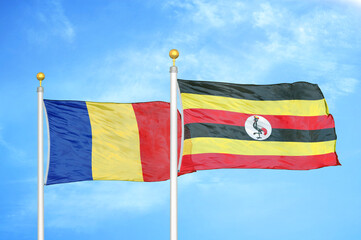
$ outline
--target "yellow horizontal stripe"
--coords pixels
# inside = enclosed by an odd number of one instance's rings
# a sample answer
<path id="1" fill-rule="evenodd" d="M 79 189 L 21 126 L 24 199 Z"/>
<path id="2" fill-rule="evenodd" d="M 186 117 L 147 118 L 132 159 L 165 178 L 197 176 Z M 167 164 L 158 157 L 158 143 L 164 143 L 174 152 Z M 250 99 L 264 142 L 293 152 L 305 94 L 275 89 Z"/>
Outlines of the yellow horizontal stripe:
<path id="1" fill-rule="evenodd" d="M 255 141 L 237 140 L 221 138 L 192 138 L 184 141 L 184 148 L 183 155 L 207 153 L 220 153 L 244 155 L 272 155 L 295 156 L 315 155 L 324 154 L 335 152 L 335 140 L 322 142 L 284 142 L 262 141 Z"/>
<path id="2" fill-rule="evenodd" d="M 138 127 L 134 111 L 131 104 L 104 103 L 86 102 L 92 129 L 92 171 L 94 180 L 116 180 L 139 181 L 143 181 L 142 166 L 140 156 L 140 147 Z"/>
<path id="3" fill-rule="evenodd" d="M 281 115 L 304 116 L 313 116 L 328 115 L 327 105 L 325 99 L 317 100 L 282 100 L 272 101 L 250 100 L 241 99 L 217 96 L 183 93 L 181 95 L 182 99 L 183 109 L 199 108 L 204 109 L 222 110 L 249 114 L 270 115 Z"/>

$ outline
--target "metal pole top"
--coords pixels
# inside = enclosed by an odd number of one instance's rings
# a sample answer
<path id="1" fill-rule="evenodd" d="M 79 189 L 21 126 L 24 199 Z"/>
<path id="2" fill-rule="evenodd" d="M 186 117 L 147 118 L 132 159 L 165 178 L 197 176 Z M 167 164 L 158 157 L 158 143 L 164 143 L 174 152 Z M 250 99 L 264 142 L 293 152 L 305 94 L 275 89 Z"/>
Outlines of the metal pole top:
<path id="1" fill-rule="evenodd" d="M 36 77 L 40 82 L 40 88 L 41 86 L 42 81 L 45 79 L 45 74 L 41 72 L 39 72 L 36 76 Z"/>
<path id="2" fill-rule="evenodd" d="M 173 66 L 175 66 L 175 59 L 178 58 L 179 54 L 179 53 L 177 49 L 172 49 L 171 51 L 170 49 L 169 55 L 171 59 L 172 57 L 173 61 Z"/>

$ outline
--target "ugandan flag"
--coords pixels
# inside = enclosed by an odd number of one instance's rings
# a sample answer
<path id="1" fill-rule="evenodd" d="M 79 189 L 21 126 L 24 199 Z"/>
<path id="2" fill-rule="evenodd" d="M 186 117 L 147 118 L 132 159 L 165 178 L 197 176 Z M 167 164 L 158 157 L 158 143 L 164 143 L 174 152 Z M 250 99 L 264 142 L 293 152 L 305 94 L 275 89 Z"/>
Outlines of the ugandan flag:
<path id="1" fill-rule="evenodd" d="M 96 102 L 74 101 L 44 100 L 47 115 L 50 139 L 49 159 L 46 183 L 47 185 L 88 180 L 111 180 L 142 181 L 146 182 L 161 181 L 169 179 L 170 153 L 170 103 L 162 102 L 132 103 L 127 104 L 119 103 L 102 103 Z M 181 137 L 180 116 L 178 113 L 178 144 L 180 145 Z M 185 174 L 182 170 L 179 174 Z"/>
<path id="2" fill-rule="evenodd" d="M 184 119 L 184 146 L 182 162 L 182 168 L 200 170 L 226 168 L 252 168 L 305 170 L 331 166 L 340 165 L 335 150 L 336 138 L 334 120 L 328 109 L 325 99 L 318 85 L 305 82 L 298 82 L 290 84 L 256 85 L 249 85 L 203 81 L 178 80 L 182 100 Z"/>

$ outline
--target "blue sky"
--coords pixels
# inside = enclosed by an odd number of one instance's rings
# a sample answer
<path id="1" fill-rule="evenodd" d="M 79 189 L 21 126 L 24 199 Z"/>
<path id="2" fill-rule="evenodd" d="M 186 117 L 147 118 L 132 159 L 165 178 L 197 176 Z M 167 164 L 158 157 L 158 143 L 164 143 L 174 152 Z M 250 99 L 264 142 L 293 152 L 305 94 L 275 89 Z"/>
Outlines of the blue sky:
<path id="1" fill-rule="evenodd" d="M 361 90 L 361 0 L 292 1 L 288 0 L 260 1 L 219 1 L 197 0 L 173 1 L 0 1 L 0 56 L 1 86 L 0 105 L 0 239 L 36 239 L 37 223 L 37 121 L 36 72 L 43 71 L 47 77 L 43 83 L 46 98 L 122 102 L 137 102 L 157 100 L 169 101 L 169 49 L 176 48 L 181 52 L 177 62 L 180 78 L 263 84 L 300 81 L 307 81 L 320 84 L 335 120 L 338 138 L 337 150 L 342 166 L 306 171 L 243 169 L 202 171 L 179 178 L 179 239 L 189 240 L 250 239 L 302 240 L 307 239 L 361 239 L 361 153 L 358 123 L 360 118 Z M 169 239 L 169 182 L 147 183 L 94 181 L 50 186 L 45 188 L 45 239 Z"/>

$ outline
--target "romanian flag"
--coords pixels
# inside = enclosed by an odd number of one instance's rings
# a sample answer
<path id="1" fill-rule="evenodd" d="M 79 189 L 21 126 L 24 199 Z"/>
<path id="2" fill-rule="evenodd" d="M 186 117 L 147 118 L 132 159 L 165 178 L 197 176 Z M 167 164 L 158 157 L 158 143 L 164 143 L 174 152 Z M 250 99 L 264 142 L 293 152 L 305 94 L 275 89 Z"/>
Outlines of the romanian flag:
<path id="1" fill-rule="evenodd" d="M 323 95 L 318 85 L 305 82 L 298 82 L 290 84 L 256 85 L 246 85 L 216 82 L 178 80 L 182 100 L 184 119 L 184 147 L 182 163 L 182 168 L 200 170 L 226 168 L 252 168 L 306 170 L 330 166 L 340 165 L 335 151 L 336 139 L 335 127 L 333 117 L 329 114 L 327 105 Z"/>
<path id="2" fill-rule="evenodd" d="M 75 101 L 44 100 L 48 121 L 50 140 L 49 162 L 46 185 L 89 180 L 112 180 L 143 181 L 147 182 L 169 180 L 170 142 L 170 107 L 168 102 L 153 102 L 128 104 Z M 180 144 L 181 134 L 181 128 L 179 127 L 178 139 Z M 178 114 L 178 124 L 180 127 L 180 115 Z"/>

